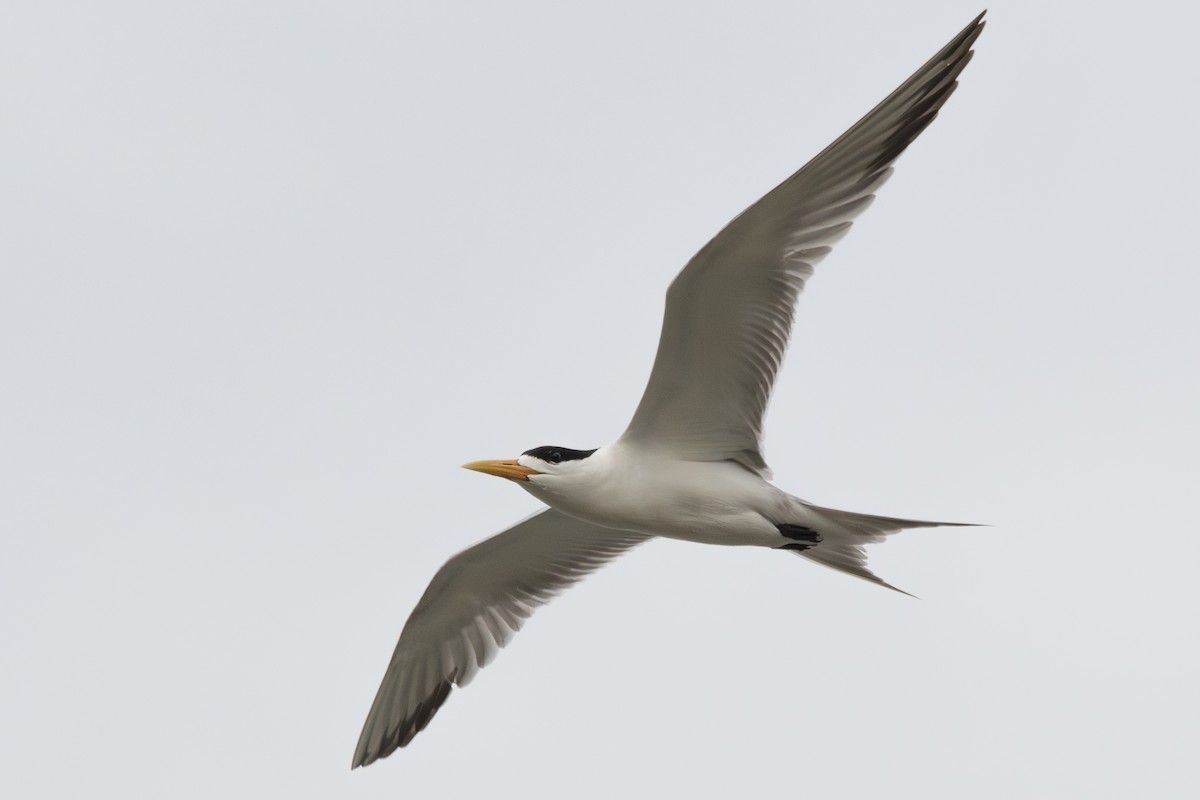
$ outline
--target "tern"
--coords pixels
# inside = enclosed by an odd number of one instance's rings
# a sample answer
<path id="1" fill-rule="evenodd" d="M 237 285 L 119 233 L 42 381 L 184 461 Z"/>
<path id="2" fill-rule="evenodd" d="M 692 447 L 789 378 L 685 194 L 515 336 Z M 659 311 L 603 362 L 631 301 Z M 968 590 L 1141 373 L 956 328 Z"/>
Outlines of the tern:
<path id="1" fill-rule="evenodd" d="M 773 486 L 761 452 L 762 424 L 772 386 L 788 343 L 796 300 L 813 271 L 893 173 L 893 162 L 930 123 L 953 91 L 984 25 L 982 13 L 909 79 L 810 162 L 734 219 L 689 261 L 668 289 L 660 341 L 648 384 L 626 432 L 614 443 L 594 450 L 542 445 L 509 460 L 475 461 L 464 467 L 513 481 L 548 507 L 456 555 L 437 572 L 407 620 L 354 752 L 351 768 L 370 764 L 405 746 L 426 727 L 456 685 L 462 687 L 506 645 L 534 610 L 602 565 L 651 538 L 662 537 L 715 545 L 763 547 L 788 552 L 895 590 L 867 568 L 864 546 L 901 530 L 951 524 L 867 515 L 813 505 Z"/>

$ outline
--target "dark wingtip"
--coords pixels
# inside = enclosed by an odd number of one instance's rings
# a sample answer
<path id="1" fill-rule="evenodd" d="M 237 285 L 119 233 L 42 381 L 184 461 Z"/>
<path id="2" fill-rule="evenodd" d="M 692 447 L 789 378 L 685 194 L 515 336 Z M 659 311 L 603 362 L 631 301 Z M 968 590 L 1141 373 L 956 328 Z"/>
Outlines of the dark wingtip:
<path id="1" fill-rule="evenodd" d="M 407 746 L 417 734 L 425 728 L 448 698 L 456 676 L 452 673 L 449 677 L 439 683 L 428 698 L 418 704 L 394 729 L 387 732 L 379 744 L 378 751 L 370 751 L 368 743 L 368 733 L 364 730 L 352 761 L 351 769 L 367 766 L 380 759 L 386 758 L 398 749 Z"/>

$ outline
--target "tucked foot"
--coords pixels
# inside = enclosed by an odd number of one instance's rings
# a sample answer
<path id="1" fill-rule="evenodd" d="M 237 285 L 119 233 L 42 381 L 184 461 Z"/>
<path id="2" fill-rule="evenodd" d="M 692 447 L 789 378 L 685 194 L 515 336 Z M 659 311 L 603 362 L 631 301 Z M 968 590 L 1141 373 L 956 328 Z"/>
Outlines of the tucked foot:
<path id="1" fill-rule="evenodd" d="M 782 545 L 777 549 L 782 549 L 803 551 L 815 546 L 823 540 L 821 534 L 815 530 L 804 526 L 784 523 L 776 526 L 782 536 L 788 539 L 792 540 Z"/>

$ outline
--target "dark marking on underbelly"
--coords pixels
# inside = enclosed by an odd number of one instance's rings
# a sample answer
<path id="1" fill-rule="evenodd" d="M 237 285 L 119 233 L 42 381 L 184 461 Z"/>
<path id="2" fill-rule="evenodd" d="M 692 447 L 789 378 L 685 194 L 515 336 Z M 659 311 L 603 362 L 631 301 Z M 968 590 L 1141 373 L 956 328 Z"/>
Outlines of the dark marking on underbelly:
<path id="1" fill-rule="evenodd" d="M 776 525 L 781 535 L 794 541 L 781 545 L 779 549 L 803 551 L 815 546 L 823 540 L 820 532 L 804 526 L 784 523 Z"/>

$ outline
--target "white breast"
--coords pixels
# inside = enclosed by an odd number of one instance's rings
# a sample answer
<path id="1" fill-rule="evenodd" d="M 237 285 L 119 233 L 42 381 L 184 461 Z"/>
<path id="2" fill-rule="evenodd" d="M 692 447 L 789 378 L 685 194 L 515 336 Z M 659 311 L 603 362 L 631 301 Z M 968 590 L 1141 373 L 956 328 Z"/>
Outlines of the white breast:
<path id="1" fill-rule="evenodd" d="M 532 494 L 559 511 L 597 525 L 710 544 L 777 546 L 781 537 L 775 523 L 786 522 L 791 498 L 735 462 L 681 461 L 620 442 L 598 450 L 568 473 L 536 476 L 521 485 Z"/>

